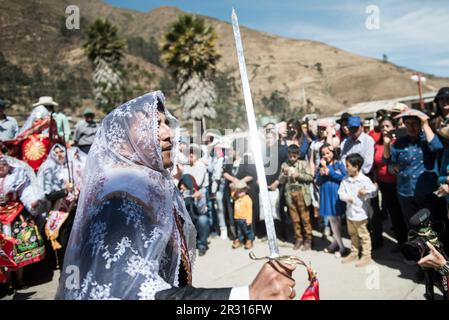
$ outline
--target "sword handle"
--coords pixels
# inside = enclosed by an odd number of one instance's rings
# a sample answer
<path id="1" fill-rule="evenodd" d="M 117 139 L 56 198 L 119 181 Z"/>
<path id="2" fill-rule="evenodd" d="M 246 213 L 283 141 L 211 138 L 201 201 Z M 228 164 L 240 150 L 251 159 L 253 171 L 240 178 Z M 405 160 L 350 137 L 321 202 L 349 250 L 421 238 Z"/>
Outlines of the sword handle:
<path id="1" fill-rule="evenodd" d="M 282 263 L 286 263 L 294 265 L 302 265 L 306 267 L 307 267 L 306 263 L 301 259 L 297 256 L 289 255 L 291 256 L 281 256 L 274 258 L 266 256 L 262 257 L 256 257 L 256 256 L 252 250 L 249 254 L 250 259 L 255 260 L 267 260 L 272 261 L 270 260 L 275 260 Z"/>

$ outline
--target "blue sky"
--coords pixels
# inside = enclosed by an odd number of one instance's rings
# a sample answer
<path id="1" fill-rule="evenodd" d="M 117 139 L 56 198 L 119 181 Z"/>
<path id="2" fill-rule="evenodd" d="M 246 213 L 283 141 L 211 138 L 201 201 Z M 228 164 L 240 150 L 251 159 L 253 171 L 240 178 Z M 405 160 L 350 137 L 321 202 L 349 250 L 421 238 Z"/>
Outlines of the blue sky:
<path id="1" fill-rule="evenodd" d="M 449 29 L 449 0 L 434 0 L 430 1 L 414 0 L 320 0 L 313 1 L 301 0 L 142 0 L 105 0 L 108 4 L 145 12 L 164 5 L 175 6 L 187 12 L 202 14 L 230 22 L 231 8 L 235 6 L 241 24 L 254 29 L 291 38 L 306 39 L 320 41 L 354 53 L 380 59 L 386 54 L 390 62 L 439 76 L 449 77 L 449 40 L 447 36 Z M 365 25 L 372 15 L 373 11 L 366 12 L 369 5 L 375 5 L 379 10 L 379 28 L 370 30 Z"/>

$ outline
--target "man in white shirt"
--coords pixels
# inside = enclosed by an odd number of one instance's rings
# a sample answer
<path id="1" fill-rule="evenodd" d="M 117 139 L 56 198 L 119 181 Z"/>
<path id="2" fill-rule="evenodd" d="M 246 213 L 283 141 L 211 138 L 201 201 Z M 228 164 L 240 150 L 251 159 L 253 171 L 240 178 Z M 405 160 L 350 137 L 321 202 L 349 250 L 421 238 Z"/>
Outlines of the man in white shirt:
<path id="1" fill-rule="evenodd" d="M 362 172 L 366 175 L 370 172 L 373 165 L 374 159 L 374 146 L 375 142 L 373 138 L 367 134 L 363 132 L 362 121 L 360 117 L 352 116 L 348 118 L 348 126 L 350 134 L 341 144 L 341 159 L 345 164 L 345 159 L 349 154 L 356 153 L 360 154 L 364 160 L 362 168 Z"/>

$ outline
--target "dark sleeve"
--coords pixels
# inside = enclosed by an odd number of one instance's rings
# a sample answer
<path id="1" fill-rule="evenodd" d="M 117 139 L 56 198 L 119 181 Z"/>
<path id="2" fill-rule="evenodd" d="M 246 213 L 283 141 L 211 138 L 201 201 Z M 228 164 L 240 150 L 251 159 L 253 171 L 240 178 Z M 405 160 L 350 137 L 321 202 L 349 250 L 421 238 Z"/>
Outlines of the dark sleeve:
<path id="1" fill-rule="evenodd" d="M 64 189 L 62 189 L 58 191 L 54 191 L 49 194 L 46 194 L 46 199 L 52 202 L 53 202 L 59 199 L 63 198 L 67 196 L 67 191 Z"/>
<path id="2" fill-rule="evenodd" d="M 300 159 L 303 160 L 304 160 L 307 154 L 309 147 L 310 144 L 309 144 L 308 140 L 304 137 L 303 141 L 300 147 L 299 156 Z"/>
<path id="3" fill-rule="evenodd" d="M 322 177 L 319 171 L 321 167 L 321 164 L 319 168 L 318 167 L 315 173 L 315 177 L 316 183 L 317 186 L 321 186 L 323 182 L 324 182 Z"/>
<path id="4" fill-rule="evenodd" d="M 187 286 L 180 288 L 173 288 L 157 292 L 155 296 L 155 300 L 229 300 L 230 294 L 232 288 L 221 288 L 215 289 L 195 288 L 191 286 Z"/>
<path id="5" fill-rule="evenodd" d="M 226 173 L 231 174 L 229 175 L 233 175 L 232 172 L 232 164 L 224 164 L 223 167 L 223 174 Z"/>

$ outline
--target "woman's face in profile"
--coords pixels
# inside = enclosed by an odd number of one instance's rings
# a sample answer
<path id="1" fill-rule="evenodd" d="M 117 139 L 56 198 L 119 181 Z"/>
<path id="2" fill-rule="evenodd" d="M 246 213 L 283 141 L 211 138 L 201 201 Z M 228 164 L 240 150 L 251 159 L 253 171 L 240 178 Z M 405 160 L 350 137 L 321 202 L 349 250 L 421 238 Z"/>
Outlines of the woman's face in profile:
<path id="1" fill-rule="evenodd" d="M 171 153 L 173 145 L 172 146 L 173 130 L 169 126 L 169 122 L 164 113 L 158 111 L 159 138 L 159 142 L 161 149 L 161 153 L 162 157 L 163 165 L 165 169 L 170 168 L 173 164 L 171 157 Z"/>

